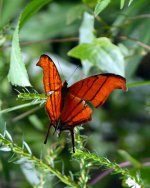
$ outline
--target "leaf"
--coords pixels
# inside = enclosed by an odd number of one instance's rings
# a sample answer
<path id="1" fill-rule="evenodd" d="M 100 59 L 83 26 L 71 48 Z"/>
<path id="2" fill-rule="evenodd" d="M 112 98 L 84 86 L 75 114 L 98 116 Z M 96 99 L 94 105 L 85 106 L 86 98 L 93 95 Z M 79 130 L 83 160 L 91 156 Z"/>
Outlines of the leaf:
<path id="1" fill-rule="evenodd" d="M 125 1 L 126 0 L 121 0 L 120 3 L 120 9 L 122 9 L 124 7 Z"/>
<path id="2" fill-rule="evenodd" d="M 96 5 L 97 4 L 97 0 L 91 0 L 93 1 L 89 0 L 82 0 L 82 2 L 86 4 L 88 6 L 93 9 Z"/>
<path id="3" fill-rule="evenodd" d="M 40 183 L 40 172 L 39 174 L 38 169 L 37 171 L 33 162 L 27 160 L 25 163 L 23 163 L 20 165 L 21 169 L 25 176 L 28 181 L 34 188 L 36 186 L 34 185 L 39 185 Z"/>
<path id="4" fill-rule="evenodd" d="M 22 58 L 21 50 L 19 44 L 19 34 L 18 36 L 19 28 L 19 24 L 18 24 L 13 35 L 12 43 L 11 56 L 10 63 L 10 67 L 8 75 L 8 80 L 13 84 L 11 85 L 26 86 L 31 86 L 30 81 L 29 83 L 28 75 L 26 70 L 25 65 Z"/>
<path id="5" fill-rule="evenodd" d="M 82 16 L 84 11 L 85 11 L 86 7 L 82 4 L 77 4 L 77 5 L 70 8 L 67 14 L 67 24 L 70 24 L 74 22 L 75 20 L 80 19 L 81 19 Z M 77 13 L 78 11 L 78 15 Z"/>
<path id="6" fill-rule="evenodd" d="M 124 58 L 118 46 L 114 45 L 108 38 L 103 37 L 92 40 L 92 43 L 87 44 L 89 43 L 80 44 L 76 47 L 69 51 L 68 55 L 78 58 L 82 60 L 87 60 L 91 62 L 94 66 L 98 67 L 101 71 L 106 72 L 118 74 L 124 76 L 125 74 L 125 65 Z"/>
<path id="7" fill-rule="evenodd" d="M 128 4 L 129 7 L 133 1 L 134 0 L 130 0 Z"/>
<path id="8" fill-rule="evenodd" d="M 141 166 L 140 162 L 139 162 L 128 153 L 127 152 L 123 150 L 120 150 L 118 151 L 121 156 L 126 160 L 131 162 L 131 165 L 132 163 L 135 167 L 139 168 L 137 167 L 141 167 Z"/>
<path id="9" fill-rule="evenodd" d="M 96 16 L 106 8 L 110 2 L 110 0 L 99 0 L 95 8 L 94 12 L 95 16 Z"/>
<path id="10" fill-rule="evenodd" d="M 12 137 L 9 132 L 5 129 L 4 133 L 4 137 L 7 137 L 12 143 L 13 141 Z"/>
<path id="11" fill-rule="evenodd" d="M 94 16 L 90 15 L 90 14 L 85 12 L 83 18 L 83 20 L 81 26 L 79 30 L 79 42 L 82 43 L 88 43 L 93 42 L 91 41 L 95 38 L 94 31 L 95 33 L 94 26 Z M 83 70 L 84 74 L 86 74 L 87 75 L 89 71 L 92 66 L 91 62 L 87 60 L 82 60 Z"/>
<path id="12" fill-rule="evenodd" d="M 95 33 L 94 26 L 94 16 L 90 15 L 89 13 L 85 12 L 83 16 L 83 20 L 81 26 L 79 30 L 79 35 L 80 43 L 88 43 L 93 42 L 91 41 L 95 38 L 94 31 Z"/>
<path id="13" fill-rule="evenodd" d="M 55 3 L 47 7 L 47 10 L 40 11 L 38 14 L 33 16 L 24 26 L 20 33 L 20 38 L 25 41 L 32 41 L 43 40 L 53 38 L 60 36 L 66 37 L 76 35 L 76 34 L 78 31 L 79 25 L 79 21 L 71 23 L 73 24 L 67 25 L 68 18 L 68 14 L 71 10 L 72 8 L 72 4 L 65 3 L 61 4 L 55 2 Z M 42 20 L 42 27 L 39 27 L 39 20 Z M 79 9 L 78 16 L 79 18 L 80 10 Z M 72 17 L 71 15 L 71 19 L 75 19 Z M 31 35 L 31 33 L 34 33 L 34 35 Z M 70 20 L 68 21 L 72 21 L 74 20 Z M 54 7 L 55 5 L 55 9 Z"/>
<path id="14" fill-rule="evenodd" d="M 5 146 L 1 146 L 3 147 L 0 147 L 0 151 L 8 152 L 12 150 L 11 149 Z"/>
<path id="15" fill-rule="evenodd" d="M 0 21 L 1 19 L 0 24 L 0 29 L 1 29 L 7 25 L 5 24 L 9 24 L 9 23 L 16 15 L 18 11 L 21 7 L 23 4 L 23 0 L 18 0 L 20 1 L 16 0 L 10 1 L 11 0 L 6 0 L 4 1 L 0 1 Z"/>
<path id="16" fill-rule="evenodd" d="M 25 148 L 27 150 L 29 154 L 32 154 L 32 152 L 28 144 L 24 141 L 23 142 L 23 146 L 22 146 L 24 151 Z"/>
<path id="17" fill-rule="evenodd" d="M 18 29 L 21 29 L 28 19 L 33 15 L 40 9 L 45 5 L 49 3 L 51 0 L 34 0 L 32 1 L 28 4 L 24 10 L 21 15 L 20 22 L 20 26 L 19 26 L 20 28 Z"/>
<path id="18" fill-rule="evenodd" d="M 16 27 L 13 35 L 12 44 L 11 54 L 10 63 L 10 67 L 8 75 L 8 79 L 12 84 L 13 85 L 23 86 L 23 87 L 27 86 L 31 86 L 25 66 L 23 62 L 21 51 L 19 44 L 19 31 L 23 26 L 28 19 L 43 6 L 49 2 L 50 0 L 34 0 L 29 3 L 20 16 Z"/>

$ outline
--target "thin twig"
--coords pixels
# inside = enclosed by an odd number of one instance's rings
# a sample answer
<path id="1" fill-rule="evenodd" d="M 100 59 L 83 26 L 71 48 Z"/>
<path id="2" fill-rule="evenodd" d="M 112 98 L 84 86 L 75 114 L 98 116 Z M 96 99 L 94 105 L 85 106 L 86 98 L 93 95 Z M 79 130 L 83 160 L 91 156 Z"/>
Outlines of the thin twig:
<path id="1" fill-rule="evenodd" d="M 132 17 L 130 17 L 129 20 L 134 20 L 139 19 L 150 18 L 150 14 L 141 14 L 143 15 L 139 15 Z"/>
<path id="2" fill-rule="evenodd" d="M 91 180 L 90 184 L 93 185 L 94 185 L 99 181 L 109 174 L 113 171 L 113 169 L 109 169 L 100 174 L 95 178 Z M 128 161 L 124 162 L 123 162 L 119 164 L 117 164 L 121 167 L 126 167 L 131 165 L 132 164 Z"/>
<path id="3" fill-rule="evenodd" d="M 93 185 L 94 185 L 99 181 L 101 180 L 113 171 L 113 169 L 109 169 L 100 174 L 95 178 L 91 180 L 90 184 Z M 119 164 L 117 164 L 121 167 L 127 167 L 131 166 L 131 163 L 128 161 L 124 161 L 126 162 L 123 162 Z M 150 162 L 148 160 L 147 162 L 143 162 L 142 165 L 145 166 L 150 166 Z"/>
<path id="4" fill-rule="evenodd" d="M 150 46 L 140 41 L 136 38 L 134 38 L 127 36 L 120 36 L 121 39 L 126 40 L 130 40 L 134 41 L 140 46 L 141 46 L 149 51 L 150 51 Z"/>
<path id="5" fill-rule="evenodd" d="M 67 38 L 57 39 L 58 38 L 54 39 L 47 39 L 43 40 L 31 41 L 20 41 L 20 45 L 23 46 L 37 44 L 42 44 L 53 43 L 57 43 L 70 42 L 77 41 L 80 39 L 77 37 L 69 37 L 71 38 Z M 11 47 L 11 44 L 7 44 L 9 45 L 5 46 L 5 48 Z"/>

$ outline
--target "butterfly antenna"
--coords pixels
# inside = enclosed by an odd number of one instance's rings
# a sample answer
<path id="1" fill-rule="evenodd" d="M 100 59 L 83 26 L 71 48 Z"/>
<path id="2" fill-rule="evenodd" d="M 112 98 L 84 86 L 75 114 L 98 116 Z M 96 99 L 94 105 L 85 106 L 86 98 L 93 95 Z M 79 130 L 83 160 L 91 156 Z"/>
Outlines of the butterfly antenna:
<path id="1" fill-rule="evenodd" d="M 71 137 L 72 141 L 73 153 L 75 153 L 75 149 L 74 138 L 74 129 L 72 129 L 74 128 L 70 129 Z"/>
<path id="2" fill-rule="evenodd" d="M 52 125 L 53 124 L 49 124 L 48 130 L 46 136 L 44 143 L 45 145 L 47 142 L 47 141 L 49 134 L 50 129 Z"/>
<path id="3" fill-rule="evenodd" d="M 73 75 L 79 67 L 79 64 L 71 74 L 69 77 L 69 79 L 67 81 L 68 83 L 69 81 L 72 77 Z"/>
<path id="4" fill-rule="evenodd" d="M 65 77 L 62 70 L 59 60 L 57 56 L 54 57 L 57 59 L 57 63 L 60 69 L 61 73 L 63 76 L 64 77 Z"/>

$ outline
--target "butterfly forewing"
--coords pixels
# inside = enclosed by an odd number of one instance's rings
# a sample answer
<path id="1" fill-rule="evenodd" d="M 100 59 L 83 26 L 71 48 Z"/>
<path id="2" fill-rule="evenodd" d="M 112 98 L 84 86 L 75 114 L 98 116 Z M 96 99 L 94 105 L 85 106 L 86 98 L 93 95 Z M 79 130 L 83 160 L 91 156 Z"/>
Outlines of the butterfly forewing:
<path id="1" fill-rule="evenodd" d="M 47 94 L 51 91 L 61 90 L 62 84 L 60 76 L 54 63 L 51 58 L 46 55 L 42 55 L 40 58 L 40 59 L 37 64 L 37 66 L 40 66 L 43 70 L 43 82 L 46 95 Z"/>
<path id="2" fill-rule="evenodd" d="M 61 92 L 57 91 L 55 92 L 47 98 L 46 105 L 45 103 L 46 110 L 48 114 L 51 121 L 51 123 L 55 128 L 56 126 L 56 125 L 60 116 L 61 106 Z"/>
<path id="3" fill-rule="evenodd" d="M 82 99 L 90 102 L 96 107 L 101 106 L 106 100 L 110 94 L 114 89 L 121 89 L 126 90 L 126 79 L 118 75 L 112 74 L 99 74 L 101 75 L 97 75 L 89 77 L 77 82 L 70 87 L 69 88 L 69 92 L 74 95 Z"/>
<path id="4" fill-rule="evenodd" d="M 47 95 L 48 96 L 47 99 L 45 107 L 46 107 L 46 110 L 51 120 L 51 124 L 53 124 L 53 126 L 57 126 L 56 125 L 60 116 L 61 106 L 61 95 L 62 83 L 60 77 L 60 76 L 54 63 L 51 58 L 46 55 L 42 55 L 40 58 L 40 59 L 37 64 L 37 66 L 40 66 L 43 70 L 43 81 L 45 92 Z"/>

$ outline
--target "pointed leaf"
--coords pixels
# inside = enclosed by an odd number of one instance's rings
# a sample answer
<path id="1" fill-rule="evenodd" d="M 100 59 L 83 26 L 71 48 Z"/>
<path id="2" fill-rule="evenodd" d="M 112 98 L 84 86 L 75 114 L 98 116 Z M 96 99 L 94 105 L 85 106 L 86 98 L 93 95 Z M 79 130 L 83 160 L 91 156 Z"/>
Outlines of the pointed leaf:
<path id="1" fill-rule="evenodd" d="M 10 67 L 8 75 L 8 79 L 12 84 L 13 85 L 23 86 L 23 87 L 27 86 L 31 86 L 25 66 L 22 57 L 21 50 L 19 44 L 19 31 L 20 29 L 31 16 L 36 12 L 43 6 L 49 2 L 51 1 L 49 0 L 34 0 L 32 1 L 31 1 L 20 16 L 15 30 L 13 35 L 12 44 L 11 54 L 10 63 Z"/>
<path id="2" fill-rule="evenodd" d="M 114 45 L 108 38 L 102 37 L 100 38 L 94 39 L 92 43 L 88 44 L 84 43 L 85 44 L 81 44 L 69 51 L 68 55 L 78 58 L 82 60 L 86 60 L 90 61 L 93 65 L 98 67 L 101 71 L 106 72 L 108 72 L 118 74 L 124 76 L 125 72 L 125 65 L 124 58 L 118 46 Z"/>
<path id="3" fill-rule="evenodd" d="M 95 8 L 94 12 L 95 16 L 96 16 L 106 8 L 110 2 L 110 0 L 99 0 Z"/>
<path id="4" fill-rule="evenodd" d="M 24 141 L 23 142 L 23 149 L 26 149 L 30 155 L 31 153 L 32 155 L 32 152 L 28 144 Z"/>
<path id="5" fill-rule="evenodd" d="M 13 140 L 10 134 L 6 129 L 4 132 L 4 134 L 5 136 L 3 137 L 7 137 L 12 143 L 13 141 Z"/>
<path id="6" fill-rule="evenodd" d="M 141 166 L 140 162 L 139 162 L 128 153 L 127 152 L 123 150 L 120 150 L 118 151 L 121 156 L 126 160 L 131 162 L 135 167 L 141 167 Z"/>
<path id="7" fill-rule="evenodd" d="M 93 42 L 91 41 L 95 38 L 94 31 L 94 16 L 89 14 L 90 13 L 85 12 L 83 18 L 83 20 L 81 26 L 79 30 L 79 42 L 82 43 L 88 43 Z M 89 71 L 92 66 L 91 62 L 87 60 L 82 60 L 83 70 L 84 74 L 87 75 Z"/>
<path id="8" fill-rule="evenodd" d="M 121 0 L 120 3 L 120 9 L 122 9 L 124 7 L 125 1 L 126 0 Z"/>

